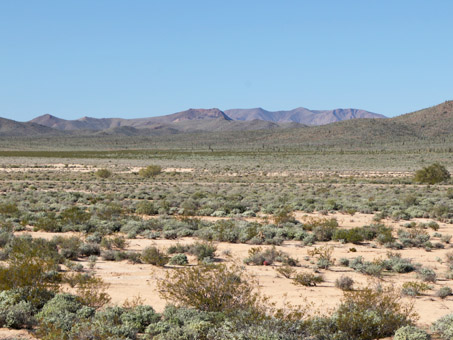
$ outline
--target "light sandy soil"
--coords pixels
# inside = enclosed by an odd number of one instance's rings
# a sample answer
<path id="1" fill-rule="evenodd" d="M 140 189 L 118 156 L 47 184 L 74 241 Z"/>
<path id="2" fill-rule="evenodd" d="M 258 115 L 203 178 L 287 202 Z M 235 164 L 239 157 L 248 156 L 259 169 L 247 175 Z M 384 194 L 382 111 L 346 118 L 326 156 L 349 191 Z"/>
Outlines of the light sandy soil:
<path id="1" fill-rule="evenodd" d="M 255 276 L 259 283 L 259 290 L 279 306 L 283 306 L 286 301 L 294 305 L 305 305 L 312 302 L 314 306 L 313 311 L 327 312 L 337 307 L 343 295 L 341 290 L 335 287 L 335 280 L 345 274 L 354 279 L 356 288 L 377 283 L 366 276 L 356 272 L 349 268 L 336 265 L 327 270 L 320 270 L 326 281 L 315 287 L 305 287 L 293 285 L 292 280 L 280 276 L 276 270 L 277 266 L 245 266 L 247 272 Z M 111 286 L 108 291 L 114 304 L 121 304 L 138 296 L 147 304 L 151 305 L 158 311 L 162 311 L 167 303 L 158 294 L 156 281 L 162 279 L 165 271 L 172 268 L 160 268 L 145 264 L 131 264 L 126 261 L 112 262 L 99 259 L 95 267 L 95 273 Z M 453 312 L 453 296 L 442 300 L 434 295 L 440 287 L 447 286 L 453 288 L 453 281 L 444 279 L 444 275 L 448 268 L 444 262 L 446 253 L 452 252 L 451 246 L 447 245 L 445 249 L 436 249 L 430 252 L 417 248 L 410 248 L 397 251 L 405 258 L 409 258 L 414 262 L 435 269 L 438 275 L 438 280 L 426 294 L 414 299 L 405 298 L 405 302 L 413 302 L 416 310 L 420 316 L 419 325 L 426 327 L 439 318 Z M 388 249 L 370 244 L 357 245 L 347 244 L 332 241 L 328 244 L 334 247 L 333 257 L 337 260 L 344 257 L 349 258 L 362 256 L 367 260 L 386 258 Z M 323 242 L 309 247 L 303 247 L 301 242 L 290 241 L 276 248 L 299 260 L 301 266 L 296 268 L 297 272 L 313 272 L 314 260 L 308 256 L 307 250 L 327 244 Z M 341 227 L 347 228 L 363 226 L 372 223 L 373 215 L 360 214 L 348 215 L 338 213 L 326 216 L 296 212 L 296 218 L 302 220 L 311 217 L 319 217 L 336 218 Z M 245 244 L 217 243 L 217 259 L 227 263 L 234 261 L 242 264 L 252 246 Z M 135 239 L 129 240 L 127 250 L 139 252 L 148 246 L 154 245 L 164 250 L 175 243 L 188 244 L 197 241 L 191 237 L 177 240 L 161 240 Z M 398 288 L 405 282 L 417 280 L 415 273 L 401 274 L 386 273 L 380 283 L 392 285 Z M 453 224 L 440 223 L 439 233 L 453 235 Z M 56 235 L 63 235 L 56 233 L 34 232 L 24 232 L 36 237 L 42 237 L 49 239 Z M 386 225 L 393 225 L 396 229 L 408 221 L 397 222 L 385 220 Z M 193 257 L 189 257 L 190 264 L 195 265 L 197 260 Z M 416 219 L 415 222 L 427 222 L 427 219 Z M 82 235 L 75 233 L 66 233 L 67 236 Z M 80 261 L 87 269 L 88 261 Z M 356 252 L 351 252 L 349 248 L 356 248 Z M 432 242 L 440 241 L 433 237 Z M 432 235 L 435 231 L 427 230 Z M 271 246 L 260 246 L 264 249 Z"/>

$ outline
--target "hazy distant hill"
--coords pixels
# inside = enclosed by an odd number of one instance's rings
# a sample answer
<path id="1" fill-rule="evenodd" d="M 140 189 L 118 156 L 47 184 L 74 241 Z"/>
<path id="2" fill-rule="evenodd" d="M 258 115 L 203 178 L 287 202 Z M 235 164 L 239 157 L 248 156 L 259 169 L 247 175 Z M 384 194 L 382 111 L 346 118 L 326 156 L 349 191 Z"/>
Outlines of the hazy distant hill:
<path id="1" fill-rule="evenodd" d="M 0 135 L 5 136 L 25 136 L 23 137 L 32 136 L 43 136 L 41 135 L 50 136 L 61 135 L 60 131 L 45 126 L 29 122 L 24 123 L 11 120 L 3 118 L 0 118 Z"/>
<path id="2" fill-rule="evenodd" d="M 106 118 L 100 119 L 88 117 L 84 117 L 77 120 L 64 120 L 48 114 L 35 118 L 31 122 L 54 128 L 62 131 L 81 130 L 106 130 L 125 126 L 137 128 L 137 129 L 161 127 L 161 124 L 170 124 L 189 121 L 214 120 L 221 121 L 221 120 L 228 121 L 234 120 L 239 121 L 255 121 L 255 123 L 246 125 L 240 124 L 228 124 L 223 126 L 235 127 L 239 130 L 250 129 L 269 128 L 278 127 L 271 124 L 257 123 L 258 120 L 267 122 L 278 123 L 295 123 L 307 125 L 321 125 L 343 120 L 361 118 L 385 118 L 384 116 L 357 109 L 343 109 L 320 111 L 313 111 L 303 108 L 299 108 L 289 111 L 283 111 L 271 112 L 260 108 L 254 109 L 242 109 L 228 110 L 224 112 L 216 108 L 211 109 L 192 109 L 168 115 L 155 117 L 133 119 L 111 118 Z M 217 131 L 219 127 L 215 124 L 202 124 L 207 127 L 202 129 L 205 131 Z M 210 130 L 206 128 L 213 125 L 216 126 Z"/>
<path id="3" fill-rule="evenodd" d="M 115 138 L 115 148 L 129 145 L 146 147 L 151 139 L 154 145 L 184 147 L 190 144 L 202 146 L 209 145 L 223 145 L 223 147 L 266 146 L 272 147 L 276 146 L 331 145 L 382 145 L 395 142 L 408 142 L 419 140 L 425 144 L 440 137 L 445 141 L 453 140 L 453 101 L 448 101 L 438 105 L 394 118 L 382 119 L 351 119 L 318 126 L 308 126 L 293 122 L 277 123 L 261 119 L 248 121 L 233 120 L 226 114 L 218 109 L 202 110 L 193 109 L 166 116 L 140 119 L 104 119 L 84 118 L 74 121 L 68 121 L 49 116 L 41 116 L 33 121 L 57 127 L 53 128 L 29 122 L 21 123 L 5 119 L 0 119 L 0 136 L 48 137 L 57 136 L 65 136 L 63 142 L 76 141 L 77 145 L 88 143 L 83 136 L 90 136 L 91 142 L 97 137 L 99 141 L 105 136 L 102 145 L 107 146 L 109 138 Z M 259 109 L 255 114 L 264 114 Z"/>
<path id="4" fill-rule="evenodd" d="M 261 108 L 245 109 L 236 109 L 226 110 L 225 113 L 230 117 L 235 120 L 247 121 L 251 120 L 258 119 L 280 123 L 283 122 L 294 122 L 307 125 L 323 125 L 345 120 L 364 118 L 387 118 L 380 114 L 372 113 L 364 110 L 356 109 L 315 110 L 311 110 L 301 107 L 287 111 L 268 111 Z"/>
<path id="5" fill-rule="evenodd" d="M 88 117 L 84 117 L 77 120 L 66 120 L 58 118 L 48 114 L 36 118 L 30 121 L 31 122 L 54 128 L 60 130 L 66 131 L 71 130 L 103 130 L 126 126 L 133 127 L 138 129 L 152 127 L 158 124 L 166 124 L 175 123 L 183 121 L 200 120 L 210 120 L 215 119 L 232 120 L 227 115 L 218 109 L 192 109 L 164 116 L 133 119 L 111 118 L 104 118 L 100 119 Z"/>

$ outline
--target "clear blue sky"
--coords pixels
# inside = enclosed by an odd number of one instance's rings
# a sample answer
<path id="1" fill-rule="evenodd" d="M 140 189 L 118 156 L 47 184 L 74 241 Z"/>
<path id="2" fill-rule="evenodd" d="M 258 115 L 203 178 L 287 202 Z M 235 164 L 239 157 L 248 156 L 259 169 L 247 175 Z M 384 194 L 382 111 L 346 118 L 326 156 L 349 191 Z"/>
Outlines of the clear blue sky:
<path id="1" fill-rule="evenodd" d="M 206 108 L 217 107 L 221 109 L 261 107 L 270 110 L 290 109 L 301 106 L 313 109 L 326 109 L 354 107 L 393 116 L 434 105 L 453 98 L 453 1 L 382 0 L 333 1 L 289 1 L 261 0 L 257 1 L 137 0 L 55 0 L 0 0 L 0 116 L 22 121 L 47 113 L 70 120 L 84 116 L 133 118 L 167 114 L 191 108 Z"/>

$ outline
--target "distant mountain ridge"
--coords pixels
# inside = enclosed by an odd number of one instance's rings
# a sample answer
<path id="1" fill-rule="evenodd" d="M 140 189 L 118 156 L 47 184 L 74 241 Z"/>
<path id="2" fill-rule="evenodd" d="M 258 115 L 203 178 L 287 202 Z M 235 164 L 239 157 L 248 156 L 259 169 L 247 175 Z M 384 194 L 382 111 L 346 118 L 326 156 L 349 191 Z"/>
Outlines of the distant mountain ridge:
<path id="1" fill-rule="evenodd" d="M 363 110 L 350 108 L 346 109 L 322 110 L 310 110 L 306 108 L 300 107 L 295 109 L 286 111 L 268 111 L 261 108 L 247 109 L 238 109 L 226 110 L 225 113 L 230 117 L 235 120 L 247 121 L 251 120 L 258 119 L 279 123 L 290 122 L 294 122 L 307 125 L 323 125 L 345 120 L 365 118 L 387 118 L 383 115 Z"/>
<path id="2" fill-rule="evenodd" d="M 66 120 L 48 114 L 35 118 L 29 122 L 35 123 L 63 131 L 82 130 L 94 130 L 98 131 L 128 126 L 139 129 L 148 128 L 155 128 L 162 124 L 170 124 L 188 121 L 210 120 L 215 119 L 221 121 L 265 121 L 275 123 L 296 123 L 306 125 L 322 125 L 344 120 L 363 118 L 385 118 L 385 116 L 358 109 L 343 109 L 315 111 L 300 107 L 289 111 L 277 111 L 273 112 L 265 110 L 261 108 L 249 109 L 235 109 L 223 111 L 216 108 L 208 109 L 192 109 L 168 115 L 153 117 L 132 119 L 112 118 L 97 118 L 85 117 L 75 120 Z M 263 127 L 268 125 L 260 123 Z"/>
<path id="3" fill-rule="evenodd" d="M 272 113 L 270 118 L 290 121 L 285 123 L 268 121 L 260 119 L 250 120 L 233 120 L 224 112 L 218 109 L 192 109 L 166 116 L 149 118 L 131 119 L 110 118 L 100 119 L 86 117 L 73 121 L 61 119 L 48 115 L 41 116 L 30 122 L 23 123 L 0 118 L 0 136 L 34 137 L 61 136 L 69 138 L 82 136 L 152 137 L 153 141 L 164 140 L 169 142 L 190 140 L 199 143 L 200 139 L 209 144 L 225 141 L 230 145 L 241 143 L 247 145 L 253 145 L 257 143 L 261 145 L 302 145 L 345 144 L 358 143 L 358 145 L 401 141 L 405 142 L 417 139 L 453 138 L 453 101 L 447 101 L 438 105 L 396 117 L 384 119 L 348 119 L 320 126 L 309 126 L 291 121 L 297 112 L 292 112 L 276 115 Z M 346 118 L 348 113 L 357 115 L 358 112 L 332 110 L 331 114 Z M 251 109 L 253 115 L 271 113 L 262 109 Z M 252 119 L 243 112 L 230 112 L 231 116 L 241 114 L 242 119 Z"/>

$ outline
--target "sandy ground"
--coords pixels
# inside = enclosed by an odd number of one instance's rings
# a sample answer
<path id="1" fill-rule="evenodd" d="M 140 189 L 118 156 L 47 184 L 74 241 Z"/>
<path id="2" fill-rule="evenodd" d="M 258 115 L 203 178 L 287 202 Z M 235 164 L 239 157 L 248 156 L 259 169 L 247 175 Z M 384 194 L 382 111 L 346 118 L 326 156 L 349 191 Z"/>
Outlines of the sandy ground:
<path id="1" fill-rule="evenodd" d="M 354 279 L 356 288 L 377 283 L 367 276 L 356 272 L 349 268 L 336 265 L 327 270 L 320 271 L 326 281 L 315 287 L 305 287 L 293 285 L 292 280 L 280 276 L 276 270 L 277 266 L 245 266 L 247 272 L 251 274 L 258 280 L 260 291 L 279 306 L 283 306 L 286 301 L 294 305 L 305 305 L 313 302 L 314 311 L 327 312 L 337 307 L 343 295 L 341 290 L 335 287 L 335 280 L 345 274 Z M 112 304 L 121 304 L 138 296 L 147 304 L 151 305 L 158 311 L 162 311 L 167 302 L 160 297 L 156 285 L 157 280 L 162 279 L 165 271 L 172 268 L 162 268 L 145 264 L 132 264 L 126 261 L 118 262 L 104 261 L 100 258 L 95 267 L 95 273 L 110 285 L 108 292 L 112 296 Z M 440 287 L 447 286 L 453 288 L 453 281 L 443 278 L 448 266 L 444 262 L 446 253 L 453 252 L 449 244 L 443 249 L 436 249 L 429 252 L 419 248 L 409 248 L 398 251 L 403 258 L 409 258 L 414 262 L 435 269 L 439 279 L 425 295 L 413 299 L 405 298 L 405 302 L 413 302 L 416 310 L 420 317 L 418 324 L 425 327 L 446 314 L 453 313 L 453 296 L 442 300 L 434 295 Z M 349 258 L 362 256 L 367 260 L 386 258 L 388 249 L 378 246 L 372 246 L 374 243 L 360 245 L 344 244 L 332 241 L 327 244 L 334 247 L 333 257 L 337 260 L 344 257 Z M 295 268 L 297 272 L 313 272 L 314 260 L 308 256 L 307 251 L 315 247 L 303 247 L 300 241 L 290 241 L 276 248 L 299 260 L 301 266 Z M 296 212 L 295 217 L 301 220 L 311 217 L 319 217 L 336 218 L 341 227 L 348 228 L 362 226 L 372 223 L 373 215 L 360 214 L 348 215 L 338 213 L 325 216 Z M 236 262 L 242 264 L 252 246 L 245 244 L 217 243 L 217 258 L 226 263 Z M 197 241 L 191 237 L 177 240 L 161 240 L 135 239 L 129 240 L 127 250 L 139 252 L 151 244 L 164 250 L 175 243 L 188 244 Z M 400 287 L 404 282 L 417 280 L 415 273 L 401 274 L 388 273 L 384 275 L 381 283 Z M 439 233 L 453 235 L 453 224 L 439 223 Z M 60 233 L 26 232 L 34 236 L 49 239 Z M 398 222 L 387 220 L 386 225 L 393 225 L 396 229 L 408 221 Z M 190 266 L 197 263 L 195 257 L 189 257 Z M 415 222 L 427 222 L 427 219 L 416 219 Z M 88 261 L 80 261 L 87 269 Z M 67 236 L 79 235 L 75 233 L 66 233 Z M 356 252 L 351 252 L 349 248 L 356 248 Z M 316 248 L 327 243 L 318 243 Z M 435 232 L 429 229 L 431 236 Z M 433 242 L 440 241 L 434 237 Z M 262 246 L 263 249 L 271 246 Z M 2 335 L 0 330 L 0 340 Z"/>

